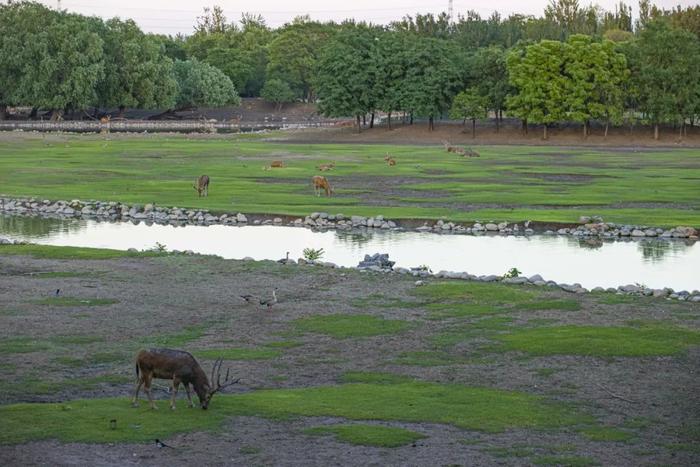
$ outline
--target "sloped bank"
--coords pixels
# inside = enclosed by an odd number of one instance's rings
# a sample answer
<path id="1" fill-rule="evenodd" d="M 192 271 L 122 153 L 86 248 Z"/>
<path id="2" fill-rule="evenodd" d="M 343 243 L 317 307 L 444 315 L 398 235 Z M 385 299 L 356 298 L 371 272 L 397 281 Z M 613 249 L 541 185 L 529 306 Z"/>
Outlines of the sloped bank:
<path id="1" fill-rule="evenodd" d="M 688 226 L 679 226 L 667 229 L 645 225 L 631 225 L 608 222 L 597 216 L 581 216 L 578 225 L 562 225 L 555 229 L 548 225 L 527 221 L 521 223 L 495 222 L 477 222 L 471 225 L 460 224 L 443 220 L 425 221 L 417 227 L 409 225 L 413 222 L 387 219 L 381 215 L 370 217 L 315 212 L 303 217 L 256 215 L 237 213 L 212 214 L 209 210 L 159 206 L 152 204 L 131 204 L 115 202 L 70 200 L 40 200 L 33 198 L 12 198 L 0 197 L 0 212 L 8 214 L 65 218 L 80 218 L 113 221 L 151 222 L 161 224 L 186 225 L 283 225 L 321 229 L 340 229 L 365 228 L 391 230 L 410 230 L 448 234 L 478 235 L 483 234 L 522 235 L 532 235 L 539 233 L 546 235 L 568 235 L 576 237 L 625 238 L 698 239 L 698 229 Z"/>

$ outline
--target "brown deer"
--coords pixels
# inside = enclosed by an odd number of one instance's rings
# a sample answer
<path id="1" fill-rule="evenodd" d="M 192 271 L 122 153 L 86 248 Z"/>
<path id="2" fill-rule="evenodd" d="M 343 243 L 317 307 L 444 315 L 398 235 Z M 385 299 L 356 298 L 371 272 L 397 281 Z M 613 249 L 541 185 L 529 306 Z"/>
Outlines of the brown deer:
<path id="1" fill-rule="evenodd" d="M 202 175 L 196 179 L 195 184 L 193 187 L 198 193 L 199 197 L 206 196 L 208 197 L 208 188 L 210 180 L 207 175 Z"/>
<path id="2" fill-rule="evenodd" d="M 447 152 L 458 152 L 458 148 L 454 146 L 452 146 L 447 140 L 443 141 L 443 144 Z"/>
<path id="3" fill-rule="evenodd" d="M 387 153 L 385 158 L 384 159 L 387 163 L 388 166 L 395 166 L 396 164 L 396 160 L 391 156 Z"/>
<path id="4" fill-rule="evenodd" d="M 325 190 L 325 194 L 330 197 L 333 191 L 329 182 L 326 177 L 320 176 L 313 176 L 312 180 L 314 189 L 316 194 L 316 196 L 320 196 L 320 191 L 321 189 Z"/>
<path id="5" fill-rule="evenodd" d="M 222 359 L 217 359 L 212 368 L 210 380 L 195 359 L 190 353 L 178 350 L 164 349 L 151 349 L 149 350 L 141 350 L 136 357 L 136 373 L 137 379 L 135 391 L 131 406 L 138 407 L 138 396 L 141 386 L 143 385 L 152 409 L 157 409 L 151 394 L 151 383 L 154 378 L 172 380 L 172 394 L 170 404 L 171 409 L 175 410 L 175 401 L 180 384 L 184 385 L 190 407 L 194 407 L 191 395 L 191 387 L 196 392 L 202 409 L 206 410 L 214 394 L 229 386 L 238 383 L 238 379 L 230 380 L 228 369 L 223 384 L 221 380 L 221 369 Z"/>
<path id="6" fill-rule="evenodd" d="M 319 171 L 328 171 L 332 170 L 335 166 L 335 164 L 334 163 L 331 163 L 327 164 L 322 164 L 318 166 L 317 167 Z"/>
<path id="7" fill-rule="evenodd" d="M 467 148 L 459 152 L 464 157 L 480 157 L 480 154 L 476 151 L 470 148 Z"/>

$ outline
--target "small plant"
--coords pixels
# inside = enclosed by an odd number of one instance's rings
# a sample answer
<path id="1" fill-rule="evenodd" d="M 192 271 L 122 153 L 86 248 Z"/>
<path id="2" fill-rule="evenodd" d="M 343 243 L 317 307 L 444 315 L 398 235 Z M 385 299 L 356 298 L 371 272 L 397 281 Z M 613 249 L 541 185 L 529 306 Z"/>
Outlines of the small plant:
<path id="1" fill-rule="evenodd" d="M 167 247 L 166 245 L 159 242 L 156 242 L 155 246 L 150 249 L 150 251 L 162 252 L 166 252 L 167 251 Z"/>
<path id="2" fill-rule="evenodd" d="M 303 255 L 305 260 L 310 261 L 316 261 L 322 258 L 325 253 L 325 252 L 323 248 L 317 249 L 309 248 L 305 248 L 303 251 Z"/>
<path id="3" fill-rule="evenodd" d="M 519 277 L 522 272 L 517 269 L 518 268 L 513 267 L 506 273 L 502 276 L 504 279 L 507 278 L 512 278 Z"/>

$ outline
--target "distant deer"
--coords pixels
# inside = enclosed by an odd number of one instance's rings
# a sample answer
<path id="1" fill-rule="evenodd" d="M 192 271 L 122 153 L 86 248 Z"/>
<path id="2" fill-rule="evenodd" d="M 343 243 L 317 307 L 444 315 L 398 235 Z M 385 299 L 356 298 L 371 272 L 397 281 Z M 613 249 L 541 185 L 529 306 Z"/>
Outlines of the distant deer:
<path id="1" fill-rule="evenodd" d="M 333 191 L 329 182 L 326 177 L 320 176 L 313 176 L 312 180 L 314 189 L 316 194 L 316 196 L 320 196 L 321 189 L 325 190 L 325 194 L 330 197 Z"/>
<path id="2" fill-rule="evenodd" d="M 208 188 L 210 181 L 209 177 L 206 175 L 202 175 L 197 178 L 193 187 L 198 193 L 199 197 L 206 196 L 208 197 Z"/>
<path id="3" fill-rule="evenodd" d="M 476 151 L 470 148 L 468 148 L 461 150 L 460 153 L 463 157 L 480 157 L 480 154 Z"/>
<path id="4" fill-rule="evenodd" d="M 107 115 L 100 118 L 100 123 L 105 124 L 109 123 L 110 121 L 111 116 L 109 115 Z"/>
<path id="5" fill-rule="evenodd" d="M 458 148 L 454 146 L 452 146 L 447 140 L 443 141 L 443 144 L 447 152 L 457 152 L 458 150 Z"/>
<path id="6" fill-rule="evenodd" d="M 396 160 L 391 156 L 387 153 L 385 158 L 384 159 L 387 163 L 388 166 L 395 166 L 396 164 Z"/>
<path id="7" fill-rule="evenodd" d="M 335 166 L 335 164 L 334 163 L 331 163 L 327 164 L 322 164 L 318 166 L 317 167 L 319 171 L 328 171 L 332 170 Z"/>
<path id="8" fill-rule="evenodd" d="M 180 384 L 184 385 L 190 407 L 194 407 L 191 395 L 191 387 L 196 392 L 202 409 L 206 410 L 212 398 L 216 393 L 229 386 L 238 383 L 238 379 L 230 380 L 228 369 L 223 384 L 221 380 L 221 369 L 222 359 L 217 359 L 212 368 L 210 380 L 191 354 L 180 350 L 162 349 L 141 350 L 136 357 L 136 374 L 137 378 L 136 387 L 132 403 L 134 407 L 138 407 L 138 396 L 141 386 L 143 385 L 152 409 L 157 409 L 151 394 L 151 384 L 153 378 L 172 380 L 172 394 L 170 404 L 170 408 L 174 410 L 176 397 Z"/>

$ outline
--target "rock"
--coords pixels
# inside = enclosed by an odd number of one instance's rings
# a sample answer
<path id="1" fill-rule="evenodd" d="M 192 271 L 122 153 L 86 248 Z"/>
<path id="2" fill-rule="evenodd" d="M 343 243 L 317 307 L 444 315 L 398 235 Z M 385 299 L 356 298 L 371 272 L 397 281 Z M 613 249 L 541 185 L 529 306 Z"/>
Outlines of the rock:
<path id="1" fill-rule="evenodd" d="M 495 275 L 481 275 L 483 276 L 479 276 L 478 279 L 479 280 L 483 282 L 495 282 L 500 280 L 500 277 Z"/>
<path id="2" fill-rule="evenodd" d="M 488 231 L 498 231 L 498 225 L 497 225 L 493 223 L 488 223 L 485 225 L 485 229 Z"/>
<path id="3" fill-rule="evenodd" d="M 358 269 L 363 269 L 378 270 L 382 271 L 387 270 L 392 270 L 393 266 L 395 262 L 389 260 L 389 255 L 377 253 L 371 256 L 369 255 L 365 255 L 364 260 L 357 265 Z"/>
<path id="4" fill-rule="evenodd" d="M 591 217 L 587 216 L 580 216 L 579 220 L 578 221 L 579 224 L 586 224 L 590 223 L 591 219 Z"/>
<path id="5" fill-rule="evenodd" d="M 277 217 L 278 218 L 274 218 L 273 221 L 274 224 L 279 224 L 283 222 L 282 219 Z"/>
<path id="6" fill-rule="evenodd" d="M 653 289 L 652 292 L 652 296 L 655 297 L 665 297 L 669 294 L 668 290 L 664 289 Z"/>
<path id="7" fill-rule="evenodd" d="M 601 293 L 605 292 L 605 289 L 602 287 L 599 286 L 594 288 L 591 291 L 595 293 Z"/>
<path id="8" fill-rule="evenodd" d="M 533 283 L 539 281 L 544 281 L 544 280 L 541 275 L 537 274 L 535 274 L 527 279 L 528 281 Z"/>
<path id="9" fill-rule="evenodd" d="M 511 278 L 506 278 L 502 280 L 503 283 L 510 284 L 524 284 L 528 282 L 528 279 L 524 277 L 513 277 Z"/>
<path id="10" fill-rule="evenodd" d="M 150 212 L 154 210 L 154 205 L 150 203 L 149 203 L 144 206 L 144 212 Z"/>
<path id="11" fill-rule="evenodd" d="M 238 213 L 236 216 L 237 223 L 238 222 L 244 223 L 248 222 L 248 221 L 247 217 L 243 214 L 242 213 Z"/>
<path id="12" fill-rule="evenodd" d="M 353 215 L 352 217 L 351 215 L 351 221 L 354 227 L 355 226 L 362 225 L 363 223 L 367 223 L 366 222 L 365 218 L 361 216 L 357 216 Z"/>
<path id="13" fill-rule="evenodd" d="M 425 285 L 425 282 L 421 280 L 419 280 L 415 282 L 414 285 L 418 287 L 421 286 Z"/>
<path id="14" fill-rule="evenodd" d="M 641 293 L 643 289 L 640 286 L 630 284 L 628 285 L 618 287 L 618 290 L 629 294 Z"/>
<path id="15" fill-rule="evenodd" d="M 635 229 L 631 232 L 631 236 L 636 237 L 642 237 L 646 236 L 645 232 L 641 230 L 637 229 Z"/>
<path id="16" fill-rule="evenodd" d="M 309 217 L 314 220 L 318 219 L 320 217 L 320 213 L 318 212 L 312 212 Z"/>
<path id="17" fill-rule="evenodd" d="M 498 230 L 503 230 L 507 228 L 508 224 L 509 223 L 503 222 L 497 225 Z"/>

